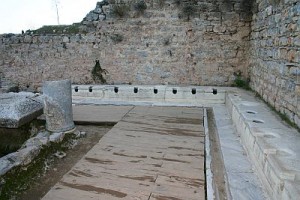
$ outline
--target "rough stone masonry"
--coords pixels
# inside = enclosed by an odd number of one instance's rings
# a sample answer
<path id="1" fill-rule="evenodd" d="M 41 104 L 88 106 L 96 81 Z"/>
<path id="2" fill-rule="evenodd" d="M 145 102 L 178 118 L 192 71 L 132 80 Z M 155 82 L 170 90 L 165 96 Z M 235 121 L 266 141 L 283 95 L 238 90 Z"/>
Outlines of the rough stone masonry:
<path id="1" fill-rule="evenodd" d="M 250 48 L 250 67 L 251 87 L 256 91 L 269 103 L 282 113 L 286 115 L 289 119 L 300 127 L 300 76 L 300 2 L 296 0 L 275 1 L 257 0 L 258 8 L 258 12 L 253 15 Z"/>
<path id="2" fill-rule="evenodd" d="M 232 85 L 238 74 L 250 79 L 251 87 L 280 112 L 287 115 L 289 119 L 299 125 L 300 107 L 299 99 L 300 89 L 299 83 L 300 67 L 299 52 L 300 2 L 296 0 L 195 0 L 191 1 L 161 0 L 145 0 L 147 7 L 143 12 L 137 12 L 133 5 L 137 1 L 121 0 L 110 0 L 97 3 L 96 8 L 89 13 L 79 25 L 79 31 L 60 34 L 56 31 L 41 33 L 28 32 L 22 35 L 6 34 L 0 36 L 0 73 L 2 85 L 8 82 L 14 82 L 24 89 L 39 90 L 42 82 L 48 80 L 71 79 L 73 84 L 94 84 L 91 73 L 96 60 L 100 60 L 101 66 L 110 73 L 105 77 L 108 84 L 165 84 L 188 85 L 209 85 L 228 86 Z M 193 8 L 187 18 L 184 14 L 183 7 L 189 3 Z M 117 15 L 113 11 L 116 6 L 123 8 L 123 16 Z"/>
<path id="3" fill-rule="evenodd" d="M 109 1 L 108 5 L 97 4 L 96 9 L 90 12 L 83 20 L 80 27 L 81 33 L 73 34 L 42 34 L 4 35 L 0 36 L 0 65 L 5 78 L 18 83 L 22 88 L 31 87 L 36 89 L 40 86 L 42 81 L 52 79 L 71 79 L 73 83 L 82 84 L 93 83 L 91 72 L 96 58 L 100 60 L 101 66 L 110 73 L 106 78 L 109 84 L 165 84 L 188 85 L 231 85 L 235 78 L 234 72 L 241 71 L 247 74 L 245 53 L 248 49 L 251 17 L 241 8 L 240 0 L 230 1 L 224 0 L 220 1 L 214 0 L 189 1 L 195 9 L 190 20 L 181 15 L 181 6 L 176 4 L 173 0 L 164 1 L 148 0 L 146 10 L 142 13 L 137 13 L 132 7 L 128 1 Z M 124 17 L 115 16 L 111 13 L 114 5 L 129 6 Z M 181 4 L 187 3 L 181 0 Z"/>

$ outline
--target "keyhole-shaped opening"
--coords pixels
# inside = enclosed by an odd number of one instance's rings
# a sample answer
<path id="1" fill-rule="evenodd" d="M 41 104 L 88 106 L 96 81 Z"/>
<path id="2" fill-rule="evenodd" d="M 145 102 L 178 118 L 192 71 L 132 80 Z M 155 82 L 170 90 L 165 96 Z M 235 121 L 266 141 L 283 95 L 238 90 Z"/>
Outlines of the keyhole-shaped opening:
<path id="1" fill-rule="evenodd" d="M 114 92 L 117 93 L 118 93 L 119 90 L 118 87 L 114 87 Z"/>
<path id="2" fill-rule="evenodd" d="M 154 88 L 154 94 L 157 94 L 158 93 L 158 89 Z"/>
<path id="3" fill-rule="evenodd" d="M 218 89 L 213 89 L 213 92 L 211 92 L 215 95 L 218 93 L 217 90 Z"/>
<path id="4" fill-rule="evenodd" d="M 173 91 L 173 94 L 177 94 L 177 89 L 173 89 L 172 93 Z"/>
<path id="5" fill-rule="evenodd" d="M 138 88 L 136 87 L 134 87 L 134 93 L 138 93 Z"/>
<path id="6" fill-rule="evenodd" d="M 89 92 L 92 92 L 93 90 L 91 85 L 89 88 Z"/>
<path id="7" fill-rule="evenodd" d="M 191 92 L 192 92 L 193 96 L 194 95 L 196 94 L 196 88 L 193 88 Z"/>
<path id="8" fill-rule="evenodd" d="M 74 92 L 78 92 L 78 87 L 76 86 L 74 90 L 76 91 Z"/>

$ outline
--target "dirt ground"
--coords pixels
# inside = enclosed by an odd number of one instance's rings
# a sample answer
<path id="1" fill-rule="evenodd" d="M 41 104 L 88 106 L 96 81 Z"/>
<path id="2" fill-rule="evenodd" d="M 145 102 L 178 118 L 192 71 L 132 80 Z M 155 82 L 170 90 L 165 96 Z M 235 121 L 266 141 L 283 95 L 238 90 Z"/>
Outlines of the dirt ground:
<path id="1" fill-rule="evenodd" d="M 47 168 L 43 174 L 36 178 L 33 185 L 31 185 L 30 189 L 26 191 L 17 199 L 26 200 L 38 200 L 42 198 L 63 176 L 66 173 L 97 143 L 101 138 L 103 136 L 113 127 L 109 126 L 101 126 L 87 125 L 83 126 L 81 125 L 77 125 L 77 130 L 81 131 L 86 133 L 86 136 L 77 140 L 77 145 L 72 149 L 65 151 L 66 155 L 64 158 L 58 158 L 53 155 L 49 156 L 50 164 Z"/>

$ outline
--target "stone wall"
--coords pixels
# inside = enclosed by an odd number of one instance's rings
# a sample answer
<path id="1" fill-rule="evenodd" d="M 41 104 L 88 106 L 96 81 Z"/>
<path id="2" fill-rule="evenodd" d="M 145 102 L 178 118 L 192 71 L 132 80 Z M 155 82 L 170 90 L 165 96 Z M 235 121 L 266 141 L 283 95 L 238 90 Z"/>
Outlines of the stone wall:
<path id="1" fill-rule="evenodd" d="M 123 5 L 129 5 L 128 1 L 109 1 L 108 5 L 98 3 L 96 9 L 90 12 L 82 22 L 80 29 L 82 34 L 59 35 L 49 34 L 0 35 L 0 69 L 3 75 L 3 79 L 13 81 L 19 84 L 21 88 L 31 88 L 35 90 L 40 86 L 42 81 L 70 78 L 74 84 L 81 84 L 94 83 L 91 76 L 91 72 L 95 64 L 96 59 L 100 60 L 101 66 L 110 73 L 105 77 L 109 84 L 165 84 L 188 85 L 232 85 L 236 73 L 240 72 L 247 77 L 247 51 L 249 47 L 249 39 L 251 15 L 244 0 L 210 0 L 180 1 L 183 6 L 187 2 L 192 3 L 194 9 L 190 21 L 182 12 L 182 6 L 178 6 L 175 0 L 147 0 L 147 8 L 144 13 L 137 13 L 130 5 L 124 17 L 117 17 L 111 12 L 114 4 Z"/>
<path id="2" fill-rule="evenodd" d="M 297 0 L 280 0 L 275 1 L 257 0 L 258 8 L 258 12 L 253 16 L 250 53 L 251 51 L 250 66 L 251 87 L 261 95 L 265 101 L 269 103 L 282 113 L 287 115 L 289 119 L 300 127 L 300 48 L 300 2 Z"/>

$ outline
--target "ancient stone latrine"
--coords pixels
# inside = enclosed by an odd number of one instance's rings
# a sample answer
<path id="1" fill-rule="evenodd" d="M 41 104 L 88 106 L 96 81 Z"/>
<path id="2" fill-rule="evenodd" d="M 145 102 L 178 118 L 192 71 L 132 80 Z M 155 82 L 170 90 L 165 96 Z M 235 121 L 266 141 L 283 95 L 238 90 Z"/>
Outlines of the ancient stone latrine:
<path id="1" fill-rule="evenodd" d="M 39 90 L 42 81 L 70 78 L 74 84 L 90 84 L 95 83 L 91 74 L 96 60 L 100 61 L 101 66 L 109 72 L 104 77 L 108 84 L 159 84 L 232 86 L 236 78 L 241 75 L 245 81 L 250 81 L 251 88 L 256 91 L 268 102 L 281 112 L 288 115 L 289 119 L 299 125 L 300 105 L 297 99 L 300 89 L 297 79 L 300 74 L 299 25 L 300 4 L 298 0 L 198 0 L 188 1 L 166 0 L 144 0 L 145 4 L 136 5 L 141 1 L 110 0 L 99 2 L 94 10 L 87 15 L 81 23 L 72 25 L 62 31 L 57 26 L 50 30 L 44 28 L 39 31 L 27 31 L 24 35 L 5 34 L 0 36 L 0 67 L 2 75 L 1 80 L 14 82 L 24 89 Z"/>

